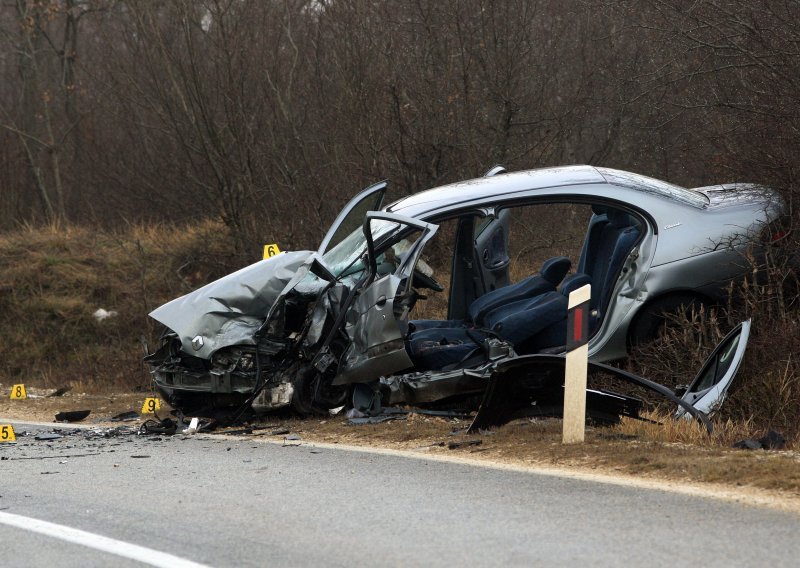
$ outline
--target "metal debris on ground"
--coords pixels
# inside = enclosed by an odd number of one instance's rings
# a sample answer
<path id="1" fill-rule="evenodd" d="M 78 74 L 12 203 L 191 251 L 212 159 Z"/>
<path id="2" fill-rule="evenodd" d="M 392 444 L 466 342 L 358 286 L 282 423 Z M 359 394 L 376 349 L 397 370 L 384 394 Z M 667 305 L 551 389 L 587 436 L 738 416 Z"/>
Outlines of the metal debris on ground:
<path id="1" fill-rule="evenodd" d="M 371 416 L 367 416 L 348 419 L 348 424 L 355 425 L 376 424 L 396 420 L 407 420 L 407 416 L 403 414 L 381 414 L 383 415 Z"/>

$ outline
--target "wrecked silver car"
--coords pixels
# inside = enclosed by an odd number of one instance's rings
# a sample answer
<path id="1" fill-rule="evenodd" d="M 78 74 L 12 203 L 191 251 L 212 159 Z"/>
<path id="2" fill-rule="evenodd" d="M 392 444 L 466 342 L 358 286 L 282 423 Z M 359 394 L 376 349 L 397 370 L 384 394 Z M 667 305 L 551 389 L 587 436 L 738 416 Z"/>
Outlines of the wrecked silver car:
<path id="1" fill-rule="evenodd" d="M 769 242 L 783 205 L 772 191 L 749 183 L 687 189 L 627 172 L 584 165 L 509 173 L 494 167 L 486 176 L 425 191 L 383 206 L 387 183 L 374 184 L 354 197 L 336 218 L 317 251 L 285 252 L 247 267 L 159 307 L 149 315 L 168 328 L 157 350 L 146 357 L 158 390 L 169 403 L 189 414 L 241 416 L 290 406 L 305 414 L 343 406 L 353 385 L 366 382 L 385 404 L 418 404 L 469 398 L 476 405 L 499 376 L 529 377 L 525 406 L 531 407 L 544 390 L 555 409 L 562 383 L 554 369 L 563 364 L 568 293 L 591 283 L 589 357 L 611 374 L 616 372 L 602 362 L 625 357 L 629 345 L 655 336 L 666 312 L 683 305 L 713 304 L 726 296 L 728 284 L 748 271 L 744 253 Z M 588 412 L 598 418 L 637 414 L 641 400 L 598 390 L 589 396 Z M 685 413 L 696 415 L 694 404 L 659 386 L 641 385 L 678 402 Z M 713 387 L 724 378 L 715 371 L 707 373 Z M 740 361 L 744 348 L 730 351 Z"/>

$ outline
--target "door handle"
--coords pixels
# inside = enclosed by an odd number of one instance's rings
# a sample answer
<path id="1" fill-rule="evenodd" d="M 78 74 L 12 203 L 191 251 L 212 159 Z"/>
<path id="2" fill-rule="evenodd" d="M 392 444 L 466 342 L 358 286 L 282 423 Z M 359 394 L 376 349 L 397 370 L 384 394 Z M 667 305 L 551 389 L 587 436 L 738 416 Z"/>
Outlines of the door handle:
<path id="1" fill-rule="evenodd" d="M 382 307 L 386 304 L 387 300 L 386 296 L 382 296 L 378 298 L 376 302 L 376 306 L 381 307 Z"/>

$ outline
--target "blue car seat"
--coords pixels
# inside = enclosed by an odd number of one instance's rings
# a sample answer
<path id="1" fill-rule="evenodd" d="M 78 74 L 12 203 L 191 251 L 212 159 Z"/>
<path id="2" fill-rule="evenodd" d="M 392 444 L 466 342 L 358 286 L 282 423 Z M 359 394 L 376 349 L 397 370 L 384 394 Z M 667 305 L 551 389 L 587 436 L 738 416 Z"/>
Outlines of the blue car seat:
<path id="1" fill-rule="evenodd" d="M 590 282 L 588 275 L 578 274 L 565 279 L 559 291 L 548 292 L 539 296 L 502 305 L 487 313 L 484 319 L 485 327 L 481 329 L 460 327 L 448 328 L 431 328 L 414 332 L 408 338 L 406 344 L 407 350 L 417 370 L 445 370 L 469 364 L 474 358 L 483 358 L 483 341 L 491 336 L 496 336 L 512 344 L 519 353 L 531 353 L 547 348 L 565 344 L 568 294 Z"/>
<path id="2" fill-rule="evenodd" d="M 589 276 L 593 286 L 590 304 L 590 308 L 592 312 L 591 329 L 593 331 L 605 315 L 611 296 L 624 262 L 639 239 L 641 233 L 640 224 L 629 214 L 621 210 L 608 208 L 604 210 L 593 205 L 594 214 L 589 227 L 578 264 L 578 271 Z"/>
<path id="3" fill-rule="evenodd" d="M 466 320 L 413 320 L 409 322 L 409 332 L 435 328 L 486 327 L 485 322 L 486 315 L 499 307 L 521 300 L 530 299 L 545 293 L 555 291 L 571 267 L 571 261 L 566 257 L 553 257 L 543 263 L 539 273 L 528 277 L 514 284 L 490 291 L 476 299 L 469 305 Z"/>

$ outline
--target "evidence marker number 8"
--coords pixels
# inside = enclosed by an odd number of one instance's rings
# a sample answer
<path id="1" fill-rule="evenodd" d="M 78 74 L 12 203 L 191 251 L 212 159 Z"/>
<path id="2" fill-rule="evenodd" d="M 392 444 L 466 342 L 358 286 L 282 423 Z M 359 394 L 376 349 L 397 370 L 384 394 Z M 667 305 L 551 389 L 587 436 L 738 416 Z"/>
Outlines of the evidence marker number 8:
<path id="1" fill-rule="evenodd" d="M 10 395 L 10 399 L 15 400 L 22 400 L 27 398 L 26 390 L 24 384 L 16 384 L 12 386 Z"/>

